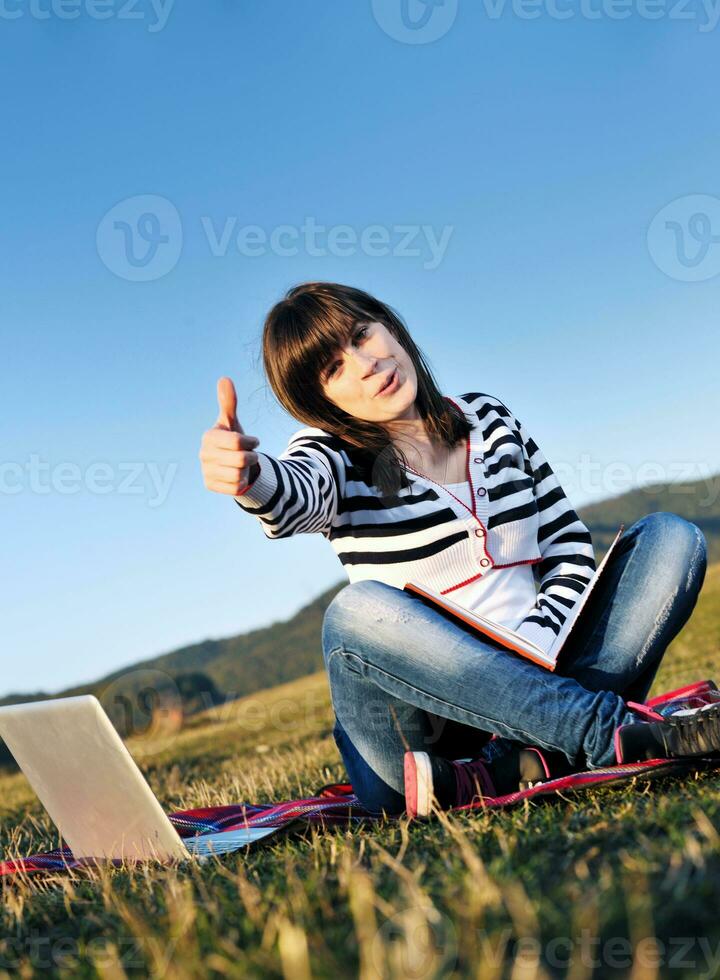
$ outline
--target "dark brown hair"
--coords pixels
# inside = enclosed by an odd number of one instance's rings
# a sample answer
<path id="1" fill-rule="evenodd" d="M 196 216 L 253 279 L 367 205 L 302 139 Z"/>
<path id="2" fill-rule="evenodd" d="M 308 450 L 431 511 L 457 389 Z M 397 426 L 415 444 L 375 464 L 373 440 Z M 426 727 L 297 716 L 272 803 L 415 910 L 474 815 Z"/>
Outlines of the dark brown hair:
<path id="1" fill-rule="evenodd" d="M 422 353 L 413 340 L 399 314 L 389 306 L 360 289 L 331 282 L 307 282 L 292 287 L 267 315 L 263 332 L 263 359 L 266 376 L 278 401 L 297 420 L 335 435 L 356 450 L 351 457 L 369 483 L 377 485 L 384 493 L 394 493 L 406 482 L 402 468 L 408 463 L 404 454 L 391 440 L 383 423 L 359 419 L 343 411 L 325 397 L 320 380 L 322 371 L 338 348 L 344 347 L 360 323 L 375 321 L 383 323 L 409 355 L 417 375 L 416 406 L 430 438 L 452 448 L 473 429 L 463 412 L 443 396 Z"/>

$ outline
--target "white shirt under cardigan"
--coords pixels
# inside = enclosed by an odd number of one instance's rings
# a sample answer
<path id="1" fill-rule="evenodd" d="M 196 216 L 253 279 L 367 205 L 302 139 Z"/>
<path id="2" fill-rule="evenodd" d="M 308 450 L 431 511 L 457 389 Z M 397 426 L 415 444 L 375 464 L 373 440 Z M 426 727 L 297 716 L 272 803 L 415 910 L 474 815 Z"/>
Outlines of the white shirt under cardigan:
<path id="1" fill-rule="evenodd" d="M 405 483 L 395 494 L 384 494 L 373 482 L 366 455 L 336 436 L 316 427 L 304 427 L 294 434 L 279 457 L 258 451 L 260 471 L 254 482 L 236 499 L 240 508 L 257 517 L 265 536 L 273 540 L 299 533 L 320 533 L 331 543 L 351 582 L 374 578 L 399 588 L 412 579 L 463 604 L 479 601 L 478 612 L 510 626 L 546 650 L 590 580 L 596 566 L 590 533 L 574 510 L 551 467 L 529 433 L 500 399 L 487 393 L 473 392 L 446 398 L 460 408 L 473 427 L 466 444 L 467 498 L 464 502 L 448 488 L 409 468 L 404 471 Z M 529 585 L 536 567 L 539 588 L 531 605 Z"/>
<path id="2" fill-rule="evenodd" d="M 491 567 L 483 576 L 474 579 L 454 592 L 451 597 L 457 604 L 494 622 L 515 629 L 535 607 L 537 592 L 532 563 L 499 568 Z M 473 507 L 469 481 L 443 485 L 470 509 Z"/>

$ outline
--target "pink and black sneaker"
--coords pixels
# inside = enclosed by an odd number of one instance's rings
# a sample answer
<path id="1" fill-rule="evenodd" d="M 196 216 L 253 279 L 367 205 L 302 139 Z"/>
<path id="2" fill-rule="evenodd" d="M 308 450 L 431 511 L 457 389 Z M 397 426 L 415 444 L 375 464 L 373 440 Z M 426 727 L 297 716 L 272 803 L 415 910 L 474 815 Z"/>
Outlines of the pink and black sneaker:
<path id="1" fill-rule="evenodd" d="M 404 773 L 406 812 L 412 818 L 429 816 L 433 805 L 442 810 L 461 805 L 483 797 L 497 795 L 486 764 L 478 760 L 466 762 L 451 761 L 428 753 L 411 751 L 404 754 Z"/>
<path id="2" fill-rule="evenodd" d="M 433 804 L 439 809 L 448 809 L 473 803 L 487 797 L 500 797 L 532 786 L 549 779 L 572 772 L 573 768 L 563 754 L 530 747 L 519 747 L 491 763 L 479 759 L 468 761 L 453 761 L 423 752 L 406 751 L 404 759 L 404 772 L 406 811 L 409 817 L 429 817 Z"/>
<path id="3" fill-rule="evenodd" d="M 702 699 L 690 698 L 667 703 L 658 710 L 645 708 L 642 712 L 644 720 L 622 726 L 616 730 L 614 738 L 616 759 L 618 763 L 641 761 L 651 759 L 694 757 L 720 753 L 720 692 L 714 690 L 706 693 Z M 641 706 L 632 705 L 636 710 Z"/>

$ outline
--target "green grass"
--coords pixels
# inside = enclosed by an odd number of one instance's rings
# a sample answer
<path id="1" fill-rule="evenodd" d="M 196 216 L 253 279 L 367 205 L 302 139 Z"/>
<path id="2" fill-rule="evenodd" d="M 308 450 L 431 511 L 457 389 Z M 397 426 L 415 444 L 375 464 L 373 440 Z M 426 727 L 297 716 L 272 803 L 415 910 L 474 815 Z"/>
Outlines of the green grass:
<path id="1" fill-rule="evenodd" d="M 442 815 L 429 824 L 395 821 L 363 828 L 309 829 L 247 853 L 237 853 L 205 865 L 75 872 L 4 879 L 0 965 L 7 975 L 221 977 L 533 977 L 554 976 L 711 977 L 720 973 L 720 775 L 705 772 L 680 779 L 639 780 L 498 812 Z M 322 783 L 346 778 L 332 738 L 329 697 L 325 675 L 317 674 L 196 716 L 182 732 L 127 742 L 165 809 L 308 795 Z M 666 654 L 652 694 L 707 676 L 720 678 L 720 565 L 713 565 L 692 618 Z M 1 853 L 18 855 L 57 845 L 56 831 L 21 774 L 0 778 Z"/>

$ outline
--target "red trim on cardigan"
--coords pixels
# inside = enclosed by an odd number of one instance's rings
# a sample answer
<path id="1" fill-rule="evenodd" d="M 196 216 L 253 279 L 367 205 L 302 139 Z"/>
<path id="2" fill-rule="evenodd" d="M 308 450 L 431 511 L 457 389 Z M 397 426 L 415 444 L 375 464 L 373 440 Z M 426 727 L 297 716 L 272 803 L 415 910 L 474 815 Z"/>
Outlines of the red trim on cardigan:
<path id="1" fill-rule="evenodd" d="M 541 562 L 543 560 L 542 555 L 540 558 L 523 560 L 517 562 L 505 564 L 498 564 L 493 567 L 499 568 L 503 568 L 512 567 L 516 565 L 529 564 L 533 564 Z"/>
<path id="2" fill-rule="evenodd" d="M 478 522 L 485 532 L 485 542 L 486 540 L 485 550 L 490 560 L 490 568 L 460 583 L 441 591 L 440 594 L 444 594 L 448 592 L 463 586 L 487 573 L 493 567 L 495 567 L 493 558 L 487 547 L 487 530 L 475 513 L 471 511 L 472 515 Z M 443 488 L 454 499 L 464 507 L 469 510 L 466 504 L 458 498 L 442 484 L 440 484 L 411 467 L 407 467 L 413 472 L 432 483 Z M 472 497 L 472 483 L 470 480 L 471 495 Z M 469 453 L 469 438 L 468 440 L 468 455 Z M 474 505 L 474 496 L 472 498 Z"/>
<path id="3" fill-rule="evenodd" d="M 484 530 L 485 534 L 485 550 L 491 563 L 489 568 L 459 583 L 440 591 L 441 595 L 464 586 L 486 574 L 491 568 L 496 567 L 492 556 L 487 547 L 488 534 L 487 529 L 477 515 L 475 507 L 475 496 L 471 478 L 469 461 L 470 455 L 470 434 L 466 438 L 466 477 L 470 487 L 471 494 L 472 510 L 442 484 L 421 473 L 410 466 L 407 467 L 417 475 L 440 487 L 462 506 L 469 510 L 472 515 Z M 449 401 L 456 406 L 461 413 L 465 415 L 464 409 L 448 396 L 443 396 Z"/>
<path id="4" fill-rule="evenodd" d="M 474 489 L 472 483 L 469 463 L 470 453 L 470 434 L 466 438 L 466 479 L 470 486 L 471 492 L 472 512 L 474 517 L 478 520 L 476 510 Z M 449 396 L 445 396 L 446 400 L 450 401 L 464 416 L 465 413 L 461 406 L 451 398 Z"/>

